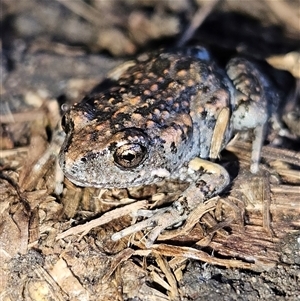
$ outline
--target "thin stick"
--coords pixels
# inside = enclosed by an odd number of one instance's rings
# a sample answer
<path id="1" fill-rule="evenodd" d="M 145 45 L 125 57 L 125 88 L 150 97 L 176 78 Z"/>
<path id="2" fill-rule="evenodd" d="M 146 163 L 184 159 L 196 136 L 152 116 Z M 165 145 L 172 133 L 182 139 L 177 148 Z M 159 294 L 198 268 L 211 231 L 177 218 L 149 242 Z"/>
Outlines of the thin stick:
<path id="1" fill-rule="evenodd" d="M 185 45 L 193 36 L 195 32 L 201 25 L 207 17 L 213 10 L 220 0 L 212 0 L 210 1 L 209 1 L 204 5 L 198 9 L 193 18 L 190 25 L 186 31 L 184 32 L 182 36 L 177 43 L 176 47 L 181 47 Z"/>

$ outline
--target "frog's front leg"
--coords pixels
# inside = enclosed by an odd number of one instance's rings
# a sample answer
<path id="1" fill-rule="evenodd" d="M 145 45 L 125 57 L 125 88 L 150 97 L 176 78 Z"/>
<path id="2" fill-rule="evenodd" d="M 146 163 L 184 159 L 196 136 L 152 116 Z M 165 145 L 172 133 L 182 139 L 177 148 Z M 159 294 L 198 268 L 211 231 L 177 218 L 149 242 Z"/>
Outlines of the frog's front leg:
<path id="1" fill-rule="evenodd" d="M 232 81 L 236 89 L 235 104 L 233 107 L 232 120 L 232 124 L 235 131 L 241 131 L 252 130 L 254 138 L 253 139 L 252 146 L 251 165 L 250 169 L 252 173 L 256 173 L 258 169 L 262 145 L 265 137 L 266 128 L 266 124 L 271 115 L 272 111 L 276 110 L 279 101 L 278 96 L 275 91 L 272 90 L 272 84 L 260 70 L 257 65 L 243 58 L 235 58 L 230 60 L 227 66 L 227 74 Z"/>
<path id="2" fill-rule="evenodd" d="M 179 179 L 189 181 L 190 185 L 179 197 L 173 204 L 168 207 L 152 210 L 140 210 L 133 216 L 148 216 L 148 218 L 114 234 L 112 237 L 113 240 L 117 240 L 128 235 L 132 234 L 144 229 L 149 229 L 145 243 L 146 247 L 150 247 L 154 242 L 162 231 L 172 226 L 176 228 L 176 225 L 181 224 L 195 208 L 206 200 L 219 193 L 229 184 L 229 175 L 223 167 L 217 164 L 198 158 L 193 158 L 186 167 L 182 167 L 179 175 Z"/>

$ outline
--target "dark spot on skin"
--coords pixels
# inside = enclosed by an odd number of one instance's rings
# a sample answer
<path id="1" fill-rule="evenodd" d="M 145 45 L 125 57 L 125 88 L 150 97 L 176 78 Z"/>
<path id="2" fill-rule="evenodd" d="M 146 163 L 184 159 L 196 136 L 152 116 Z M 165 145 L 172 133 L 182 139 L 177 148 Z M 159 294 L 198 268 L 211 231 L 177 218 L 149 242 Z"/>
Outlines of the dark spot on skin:
<path id="1" fill-rule="evenodd" d="M 109 111 L 110 112 L 98 111 L 97 117 L 96 118 L 97 122 L 101 123 L 103 122 L 111 119 L 111 116 L 113 112 Z"/>
<path id="2" fill-rule="evenodd" d="M 113 101 L 110 103 L 113 105 L 117 105 L 118 103 L 122 103 L 123 102 L 123 98 L 121 96 L 121 94 L 116 97 L 114 97 Z"/>
<path id="3" fill-rule="evenodd" d="M 186 136 L 186 139 L 188 139 L 192 136 L 193 130 L 193 126 L 186 126 L 187 128 L 187 132 L 185 136 Z"/>
<path id="4" fill-rule="evenodd" d="M 164 59 L 158 58 L 160 59 L 156 59 L 152 65 L 149 71 L 154 73 L 157 74 L 161 75 L 164 70 L 170 68 L 170 63 L 169 59 Z"/>
<path id="5" fill-rule="evenodd" d="M 210 90 L 211 89 L 207 86 L 203 86 L 202 90 L 203 90 L 204 93 L 208 93 Z"/>
<path id="6" fill-rule="evenodd" d="M 139 93 L 140 97 L 141 97 L 141 103 L 147 103 L 149 98 L 151 97 L 151 96 L 143 94 L 140 95 Z"/>
<path id="7" fill-rule="evenodd" d="M 78 167 L 75 165 L 74 164 L 71 168 L 70 174 L 71 173 L 72 174 L 76 174 L 78 171 Z"/>
<path id="8" fill-rule="evenodd" d="M 216 103 L 218 100 L 219 99 L 215 96 L 213 96 L 206 102 L 212 104 L 214 104 L 212 105 L 216 104 Z"/>
<path id="9" fill-rule="evenodd" d="M 184 131 L 184 128 L 180 125 L 174 122 L 173 122 L 169 125 L 172 126 L 176 131 L 180 130 L 181 132 L 181 140 L 184 141 L 188 138 Z"/>
<path id="10" fill-rule="evenodd" d="M 102 122 L 110 119 L 112 114 L 114 113 L 115 108 L 111 106 L 106 105 L 107 99 L 105 99 L 103 95 L 91 97 L 86 97 L 79 103 L 73 106 L 72 111 L 84 112 L 85 119 L 86 118 L 91 121 L 95 119 L 97 119 L 97 121 Z M 100 102 L 100 103 L 103 102 L 105 109 L 106 110 L 99 110 L 95 103 L 96 100 Z"/>
<path id="11" fill-rule="evenodd" d="M 124 138 L 127 139 L 132 137 L 139 136 L 144 137 L 144 139 L 148 139 L 145 137 L 147 136 L 141 128 L 137 128 L 133 127 L 131 128 L 127 128 L 125 131 L 125 133 Z"/>
<path id="12" fill-rule="evenodd" d="M 112 142 L 108 147 L 108 149 L 110 152 L 115 151 L 113 150 L 117 147 L 117 143 L 116 142 Z"/>
<path id="13" fill-rule="evenodd" d="M 127 91 L 130 91 L 132 95 L 144 97 L 143 96 L 149 97 L 149 95 L 145 95 L 143 92 L 145 91 L 148 86 L 140 84 L 132 84 L 134 85 L 130 85 L 127 89 Z"/>
<path id="14" fill-rule="evenodd" d="M 131 114 L 125 113 L 121 112 L 123 113 L 117 113 L 115 117 L 113 119 L 113 123 L 123 123 L 125 121 L 131 120 Z"/>
<path id="15" fill-rule="evenodd" d="M 189 70 L 190 68 L 191 62 L 189 58 L 185 59 L 182 59 L 177 62 L 176 63 L 174 68 L 175 72 L 177 72 L 181 70 Z"/>
<path id="16" fill-rule="evenodd" d="M 142 116 L 146 116 L 152 113 L 153 108 L 150 106 L 145 106 L 143 107 L 139 107 L 135 110 L 134 111 L 133 113 L 141 114 Z"/>
<path id="17" fill-rule="evenodd" d="M 158 222 L 156 221 L 152 221 L 150 227 L 153 228 L 157 226 L 158 224 Z M 157 178 L 156 176 L 155 178 Z"/>
<path id="18" fill-rule="evenodd" d="M 158 141 L 158 142 L 160 146 L 160 147 L 164 148 L 164 146 L 163 146 L 166 142 L 167 141 L 163 139 L 158 136 L 156 136 L 154 140 Z M 167 126 L 162 127 L 165 128 L 167 128 Z"/>
<path id="19" fill-rule="evenodd" d="M 207 122 L 207 126 L 209 129 L 213 129 L 214 128 L 216 123 L 216 119 L 214 118 L 210 118 L 212 119 L 208 119 Z"/>
<path id="20" fill-rule="evenodd" d="M 188 87 L 185 89 L 176 97 L 175 102 L 179 104 L 179 106 L 176 111 L 176 112 L 179 111 L 183 113 L 189 114 L 190 110 L 189 111 L 190 106 L 189 106 L 191 99 L 191 97 L 197 93 L 196 89 L 193 87 Z"/>
<path id="21" fill-rule="evenodd" d="M 173 80 L 169 75 L 165 75 L 163 78 L 163 81 L 159 82 L 158 81 L 159 87 L 160 87 L 164 90 L 168 88 L 167 87 Z"/>
<path id="22" fill-rule="evenodd" d="M 195 185 L 196 187 L 200 189 L 201 188 L 205 186 L 206 184 L 206 182 L 202 180 L 198 181 Z"/>
<path id="23" fill-rule="evenodd" d="M 99 153 L 89 152 L 85 155 L 85 156 L 81 158 L 81 161 L 84 162 L 92 161 L 93 160 L 99 156 Z"/>
<path id="24" fill-rule="evenodd" d="M 174 142 L 172 142 L 170 146 L 171 152 L 171 153 L 176 154 L 177 152 L 177 148 Z"/>
<path id="25" fill-rule="evenodd" d="M 207 117 L 208 112 L 204 110 L 204 111 L 201 112 L 201 118 L 204 119 Z"/>

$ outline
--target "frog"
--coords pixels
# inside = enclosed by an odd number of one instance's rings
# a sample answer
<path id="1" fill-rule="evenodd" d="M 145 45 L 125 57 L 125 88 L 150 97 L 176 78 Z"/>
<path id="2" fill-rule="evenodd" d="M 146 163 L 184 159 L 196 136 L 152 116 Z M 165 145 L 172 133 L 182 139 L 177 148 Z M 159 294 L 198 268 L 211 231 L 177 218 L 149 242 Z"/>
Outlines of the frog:
<path id="1" fill-rule="evenodd" d="M 112 188 L 126 188 L 152 184 L 165 180 L 177 180 L 189 183 L 188 187 L 170 206 L 156 210 L 142 222 L 144 228 L 153 228 L 149 233 L 149 247 L 165 229 L 180 223 L 202 202 L 222 192 L 230 184 L 230 176 L 226 169 L 216 162 L 221 152 L 237 132 L 247 132 L 252 134 L 252 144 L 250 169 L 253 174 L 258 172 L 261 149 L 264 141 L 268 124 L 275 114 L 279 101 L 279 96 L 270 80 L 256 62 L 241 56 L 231 58 L 225 68 L 220 66 L 204 46 L 189 47 L 145 53 L 113 70 L 95 89 L 80 102 L 74 104 L 63 116 L 62 124 L 66 137 L 59 154 L 59 163 L 66 177 L 76 185 L 83 187 Z M 114 241 L 135 231 L 137 225 L 132 225 L 125 231 L 113 235 Z"/>

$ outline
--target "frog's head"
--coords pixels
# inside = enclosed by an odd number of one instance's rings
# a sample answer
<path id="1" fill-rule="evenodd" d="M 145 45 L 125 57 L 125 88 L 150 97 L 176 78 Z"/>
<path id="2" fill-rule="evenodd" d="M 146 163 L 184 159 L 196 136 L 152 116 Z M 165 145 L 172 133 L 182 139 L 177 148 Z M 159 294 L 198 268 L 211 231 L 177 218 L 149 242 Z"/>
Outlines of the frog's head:
<path id="1" fill-rule="evenodd" d="M 59 163 L 66 177 L 79 186 L 106 188 L 122 188 L 150 184 L 169 177 L 179 165 L 185 161 L 185 156 L 186 148 L 180 147 L 189 141 L 182 141 L 182 130 L 175 127 L 169 127 L 166 129 L 162 129 L 154 133 L 141 128 L 131 127 L 116 131 L 109 127 L 109 121 L 99 123 L 95 120 L 91 121 L 85 120 L 84 115 L 78 116 L 82 113 L 75 112 L 75 116 L 69 116 L 74 113 L 67 114 L 65 118 L 69 119 L 65 127 L 66 137 L 59 156 Z M 80 123 L 76 122 L 80 119 Z"/>
<path id="2" fill-rule="evenodd" d="M 128 129 L 111 136 L 108 140 L 103 136 L 98 138 L 97 146 L 93 141 L 96 137 L 92 138 L 92 134 L 84 133 L 77 135 L 76 141 L 74 141 L 74 135 L 67 136 L 60 154 L 60 164 L 66 176 L 74 183 L 81 186 L 88 186 L 108 188 L 111 187 L 123 187 L 137 185 L 143 181 L 144 174 L 147 173 L 145 163 L 149 158 L 149 153 L 150 147 L 149 140 L 146 135 L 136 129 Z M 88 130 L 85 127 L 84 131 Z"/>

